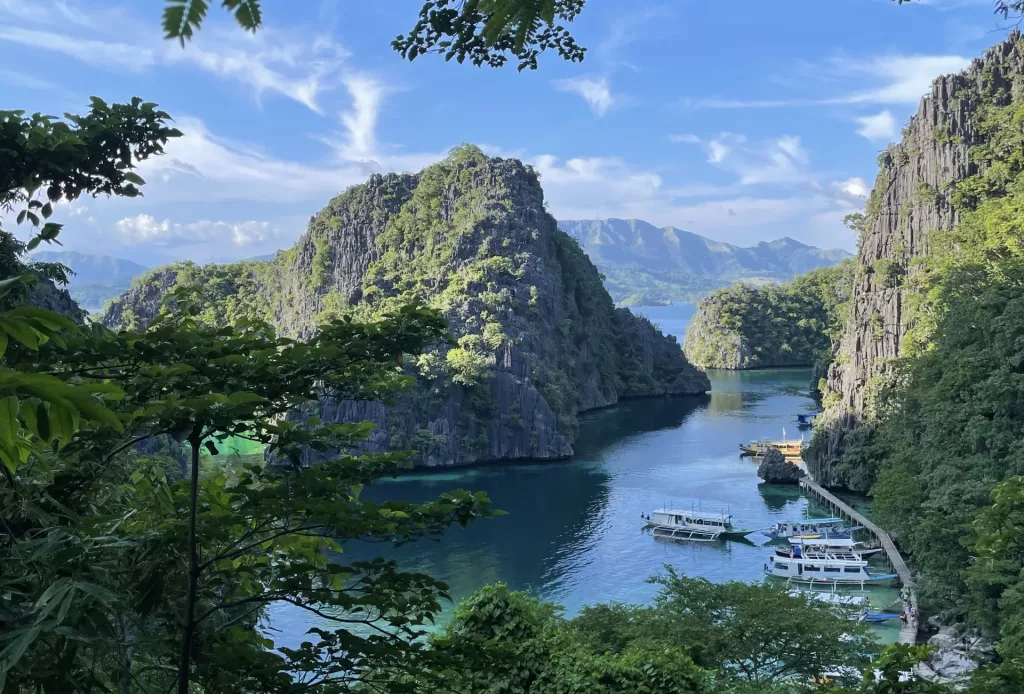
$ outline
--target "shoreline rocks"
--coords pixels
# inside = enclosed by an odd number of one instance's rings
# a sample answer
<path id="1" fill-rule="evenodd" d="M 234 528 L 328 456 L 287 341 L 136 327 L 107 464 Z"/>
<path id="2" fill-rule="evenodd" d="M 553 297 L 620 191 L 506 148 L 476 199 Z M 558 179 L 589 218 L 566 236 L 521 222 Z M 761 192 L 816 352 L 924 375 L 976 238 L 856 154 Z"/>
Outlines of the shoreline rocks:
<path id="1" fill-rule="evenodd" d="M 805 474 L 803 470 L 795 464 L 786 460 L 783 454 L 775 449 L 771 449 L 764 457 L 757 470 L 757 475 L 768 484 L 777 484 L 796 485 Z"/>

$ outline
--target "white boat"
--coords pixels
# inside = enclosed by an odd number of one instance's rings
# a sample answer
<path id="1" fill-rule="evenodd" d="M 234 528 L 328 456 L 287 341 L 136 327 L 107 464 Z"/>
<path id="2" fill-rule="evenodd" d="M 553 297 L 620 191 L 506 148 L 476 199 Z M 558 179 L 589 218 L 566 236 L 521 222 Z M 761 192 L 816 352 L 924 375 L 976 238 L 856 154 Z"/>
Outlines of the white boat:
<path id="1" fill-rule="evenodd" d="M 852 552 L 833 551 L 821 552 L 795 552 L 791 547 L 791 554 L 787 556 L 778 554 L 769 558 L 765 571 L 769 576 L 785 579 L 791 582 L 804 582 L 821 585 L 838 584 L 859 584 L 888 582 L 896 578 L 896 574 L 873 574 L 868 567 L 867 562 Z"/>
<path id="2" fill-rule="evenodd" d="M 819 534 L 797 535 L 789 538 L 789 544 L 809 548 L 820 548 L 844 550 L 854 550 L 860 543 L 852 538 L 849 534 L 836 532 L 828 532 Z"/>
<path id="3" fill-rule="evenodd" d="M 841 518 L 824 518 L 820 519 L 806 519 L 799 521 L 787 521 L 777 523 L 763 533 L 774 538 L 790 538 L 795 536 L 818 535 L 830 532 L 834 533 L 845 526 L 846 521 Z"/>
<path id="4" fill-rule="evenodd" d="M 870 606 L 870 600 L 868 596 L 846 594 L 835 592 L 826 592 L 795 590 L 791 590 L 787 593 L 794 597 L 803 596 L 818 601 L 837 605 L 853 607 L 863 607 Z"/>
<path id="5" fill-rule="evenodd" d="M 740 537 L 756 531 L 736 529 L 733 525 L 731 514 L 671 509 L 659 509 L 652 512 L 646 522 L 646 527 L 650 529 L 653 537 L 675 540 L 712 541 L 724 536 Z"/>

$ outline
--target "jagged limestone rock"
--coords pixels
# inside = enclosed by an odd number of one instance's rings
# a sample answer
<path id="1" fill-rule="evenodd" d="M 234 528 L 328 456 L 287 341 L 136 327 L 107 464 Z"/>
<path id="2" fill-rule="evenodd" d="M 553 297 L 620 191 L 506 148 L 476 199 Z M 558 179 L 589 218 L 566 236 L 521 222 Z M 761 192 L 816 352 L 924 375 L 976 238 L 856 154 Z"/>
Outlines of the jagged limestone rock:
<path id="1" fill-rule="evenodd" d="M 417 296 L 444 313 L 458 345 L 438 345 L 406 368 L 418 377 L 414 388 L 387 407 L 383 403 L 324 400 L 318 413 L 324 422 L 373 421 L 377 427 L 363 448 L 375 451 L 416 449 L 421 466 L 445 466 L 492 460 L 561 458 L 571 454 L 579 412 L 613 404 L 621 398 L 704 393 L 711 388 L 707 377 L 687 361 L 674 337 L 662 335 L 648 320 L 614 306 L 594 265 L 546 211 L 537 174 L 517 160 L 489 159 L 474 147 L 462 147 L 449 158 L 416 174 L 378 174 L 341 194 L 310 220 L 308 230 L 291 250 L 279 252 L 273 261 L 201 267 L 185 264 L 154 270 L 108 307 L 104 320 L 110 326 L 143 325 L 154 317 L 164 293 L 179 284 L 200 284 L 216 297 L 204 315 L 218 324 L 249 315 L 270 319 L 284 335 L 307 337 L 320 320 L 343 314 L 369 319 L 403 297 Z"/>
<path id="2" fill-rule="evenodd" d="M 757 470 L 757 474 L 765 483 L 774 484 L 787 484 L 796 485 L 805 473 L 795 464 L 786 460 L 783 454 L 774 448 L 766 453 Z"/>
<path id="3" fill-rule="evenodd" d="M 955 184 L 978 172 L 980 165 L 969 156 L 969 149 L 983 138 L 978 129 L 978 95 L 995 104 L 1007 103 L 1024 88 L 1024 83 L 1012 76 L 1024 73 L 1024 53 L 1017 45 L 1021 34 L 1015 30 L 1007 40 L 994 46 L 961 73 L 938 77 L 903 131 L 901 142 L 886 149 L 879 157 L 879 172 L 866 209 L 866 227 L 860 239 L 851 308 L 835 359 L 828 370 L 826 391 L 822 393 L 824 410 L 820 428 L 806 456 L 811 477 L 827 486 L 846 486 L 847 481 L 839 466 L 847 433 L 871 419 L 873 394 L 891 377 L 889 363 L 902 355 L 904 338 L 915 323 L 908 305 L 920 279 L 915 261 L 928 253 L 930 233 L 953 228 L 959 216 L 948 198 Z"/>

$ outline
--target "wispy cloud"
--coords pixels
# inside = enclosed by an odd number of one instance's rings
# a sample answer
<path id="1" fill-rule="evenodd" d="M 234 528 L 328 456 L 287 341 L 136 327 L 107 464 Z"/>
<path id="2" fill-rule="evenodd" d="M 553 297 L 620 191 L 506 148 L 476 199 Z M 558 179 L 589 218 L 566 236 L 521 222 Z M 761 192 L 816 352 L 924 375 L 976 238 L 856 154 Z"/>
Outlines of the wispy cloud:
<path id="1" fill-rule="evenodd" d="M 280 230 L 271 227 L 269 222 L 252 220 L 240 222 L 232 222 L 203 220 L 182 224 L 173 222 L 169 219 L 159 220 L 148 214 L 140 214 L 122 219 L 115 223 L 116 230 L 126 245 L 148 244 L 165 245 L 184 242 L 189 243 L 213 241 L 220 242 L 229 242 L 236 246 L 246 246 L 262 243 L 281 234 Z"/>
<path id="2" fill-rule="evenodd" d="M 856 132 L 860 135 L 871 141 L 889 141 L 895 138 L 897 130 L 896 121 L 890 110 L 886 109 L 876 114 L 857 117 L 856 120 L 859 126 Z"/>
<path id="3" fill-rule="evenodd" d="M 154 50 L 136 45 L 113 41 L 102 41 L 72 36 L 60 33 L 14 26 L 2 26 L 0 30 L 0 41 L 12 42 L 21 45 L 60 53 L 95 67 L 141 72 L 155 64 Z"/>
<path id="4" fill-rule="evenodd" d="M 221 31 L 204 29 L 204 33 L 184 49 L 176 44 L 163 42 L 158 58 L 164 64 L 184 64 L 191 65 L 224 80 L 234 81 L 252 88 L 257 99 L 269 92 L 274 92 L 291 99 L 318 113 L 324 113 L 318 98 L 325 91 L 331 88 L 341 69 L 345 54 L 341 46 L 323 37 L 313 41 L 274 32 L 271 28 L 256 35 L 246 35 L 236 31 Z"/>
<path id="5" fill-rule="evenodd" d="M 251 88 L 257 100 L 267 93 L 276 93 L 293 100 L 318 113 L 323 113 L 318 97 L 336 82 L 347 54 L 343 47 L 326 37 L 308 33 L 290 33 L 267 28 L 254 35 L 243 34 L 235 27 L 210 23 L 184 48 L 164 40 L 156 23 L 141 21 L 118 8 L 92 7 L 86 12 L 84 3 L 61 0 L 41 0 L 31 13 L 24 11 L 24 3 L 0 0 L 0 41 L 61 54 L 93 67 L 116 72 L 144 73 L 165 65 L 188 65 L 226 81 L 233 81 Z"/>
<path id="6" fill-rule="evenodd" d="M 792 183 L 809 180 L 809 157 L 798 136 L 786 135 L 776 138 L 752 142 L 743 134 L 724 132 L 705 140 L 693 135 L 669 136 L 673 142 L 699 145 L 706 150 L 708 163 L 733 174 L 740 185 Z"/>
<path id="7" fill-rule="evenodd" d="M 34 76 L 18 72 L 0 69 L 0 83 L 15 87 L 46 91 L 57 91 L 59 87 L 50 82 L 38 78 Z"/>
<path id="8" fill-rule="evenodd" d="M 572 78 L 556 80 L 553 85 L 560 91 L 574 93 L 582 97 L 596 116 L 601 117 L 615 104 L 616 100 L 612 94 L 609 82 L 605 76 L 598 78 Z"/>
<path id="9" fill-rule="evenodd" d="M 339 152 L 345 160 L 371 160 L 378 156 L 377 149 L 376 128 L 380 110 L 388 89 L 378 80 L 364 76 L 353 76 L 346 79 L 344 83 L 351 97 L 352 105 L 350 110 L 342 114 L 341 119 L 347 131 L 344 143 Z"/>
<path id="10" fill-rule="evenodd" d="M 861 104 L 913 104 L 928 92 L 933 81 L 941 75 L 958 72 L 970 65 L 969 58 L 953 55 L 938 56 L 920 55 L 886 55 L 864 61 L 836 58 L 817 68 L 845 81 L 864 80 L 874 84 L 867 87 L 853 87 L 845 93 L 830 97 L 804 97 L 761 99 L 743 99 L 714 97 L 682 100 L 681 105 L 692 108 L 729 109 L 761 109 Z"/>

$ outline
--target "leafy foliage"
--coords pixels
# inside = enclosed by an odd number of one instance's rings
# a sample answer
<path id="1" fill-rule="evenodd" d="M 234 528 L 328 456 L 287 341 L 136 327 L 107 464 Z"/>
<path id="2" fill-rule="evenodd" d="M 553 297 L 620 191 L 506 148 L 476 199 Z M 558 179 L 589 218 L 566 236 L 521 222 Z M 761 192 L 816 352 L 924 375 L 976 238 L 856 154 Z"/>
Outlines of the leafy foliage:
<path id="1" fill-rule="evenodd" d="M 1000 652 L 1009 661 L 1022 655 L 1019 633 L 1024 608 L 1017 597 L 1021 558 L 1012 526 L 1018 515 L 1024 423 L 1021 348 L 1024 333 L 1024 259 L 1020 222 L 1024 196 L 1024 158 L 1021 154 L 1024 105 L 1019 95 L 1012 99 L 983 70 L 981 79 L 969 86 L 978 136 L 969 151 L 980 172 L 956 184 L 949 201 L 959 210 L 959 225 L 952 231 L 930 235 L 930 254 L 924 258 L 918 274 L 921 290 L 908 304 L 907 319 L 913 326 L 901 348 L 903 358 L 887 365 L 890 374 L 874 396 L 878 424 L 851 437 L 840 469 L 861 487 L 871 485 L 877 519 L 895 533 L 921 573 L 920 592 L 931 610 L 942 610 L 998 639 Z M 1019 55 L 1022 44 L 1010 44 Z"/>
<path id="2" fill-rule="evenodd" d="M 518 61 L 518 69 L 536 69 L 539 55 L 547 50 L 554 50 L 564 59 L 574 62 L 582 62 L 586 49 L 577 44 L 568 30 L 556 21 L 572 22 L 582 10 L 586 0 L 426 0 L 421 8 L 418 21 L 408 34 L 398 36 L 391 45 L 404 58 L 411 60 L 429 53 L 444 55 L 446 62 L 454 59 L 461 64 L 468 59 L 475 66 L 502 67 L 511 56 Z M 162 23 L 166 39 L 178 39 L 183 47 L 202 25 L 209 10 L 210 0 L 165 0 Z M 254 32 L 262 27 L 262 0 L 222 0 L 221 4 L 244 30 Z"/>
<path id="3" fill-rule="evenodd" d="M 697 314 L 688 326 L 685 347 L 688 358 L 696 364 L 709 368 L 748 368 L 813 364 L 837 342 L 844 322 L 852 287 L 853 263 L 848 260 L 833 267 L 817 269 L 800 276 L 788 283 L 760 288 L 740 285 L 714 292 L 701 302 Z"/>
<path id="4" fill-rule="evenodd" d="M 441 636 L 433 638 L 432 648 L 452 664 L 451 690 L 457 692 L 673 692 L 749 692 L 789 691 L 826 671 L 865 667 L 875 649 L 863 626 L 851 623 L 842 609 L 787 594 L 784 588 L 735 582 L 720 584 L 684 577 L 669 569 L 667 573 L 651 580 L 663 586 L 654 605 L 647 607 L 618 604 L 589 606 L 573 619 L 565 620 L 556 607 L 499 585 L 486 587 L 464 602 Z"/>

